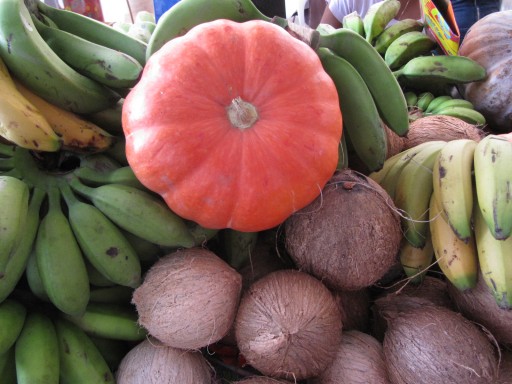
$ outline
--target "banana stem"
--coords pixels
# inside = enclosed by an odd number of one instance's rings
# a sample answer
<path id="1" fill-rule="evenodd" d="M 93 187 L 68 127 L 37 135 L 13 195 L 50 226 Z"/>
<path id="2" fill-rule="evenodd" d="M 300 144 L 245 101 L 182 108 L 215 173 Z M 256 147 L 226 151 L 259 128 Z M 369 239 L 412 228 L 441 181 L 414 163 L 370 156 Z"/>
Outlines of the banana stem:
<path id="1" fill-rule="evenodd" d="M 77 192 L 82 195 L 90 199 L 94 192 L 94 188 L 86 186 L 77 179 L 79 178 L 73 177 L 69 182 L 70 187 Z"/>
<path id="2" fill-rule="evenodd" d="M 53 186 L 48 189 L 47 194 L 48 192 L 49 206 L 49 211 L 60 211 L 61 209 L 60 200 L 61 196 L 58 188 Z"/>
<path id="3" fill-rule="evenodd" d="M 399 69 L 397 70 L 396 70 L 392 72 L 395 77 L 396 78 L 398 79 L 402 74 L 403 73 L 403 69 Z"/>
<path id="4" fill-rule="evenodd" d="M 59 188 L 60 188 L 60 192 L 62 195 L 68 207 L 74 204 L 79 203 L 79 201 L 75 195 L 74 194 L 71 188 L 66 184 L 61 184 Z"/>

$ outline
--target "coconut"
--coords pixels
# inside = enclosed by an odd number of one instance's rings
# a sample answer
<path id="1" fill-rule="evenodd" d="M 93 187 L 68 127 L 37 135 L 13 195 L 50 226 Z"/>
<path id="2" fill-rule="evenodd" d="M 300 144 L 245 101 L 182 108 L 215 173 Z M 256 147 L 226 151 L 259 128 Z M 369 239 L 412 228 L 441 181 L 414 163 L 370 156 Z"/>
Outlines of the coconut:
<path id="1" fill-rule="evenodd" d="M 344 331 L 345 330 L 358 330 L 364 332 L 368 330 L 370 322 L 370 291 L 366 288 L 355 291 L 335 291 L 334 296 L 339 306 Z"/>
<path id="2" fill-rule="evenodd" d="M 134 292 L 132 300 L 139 315 L 139 322 L 150 334 L 169 346 L 186 349 L 194 349 L 203 347 L 216 342 L 227 334 L 233 323 L 241 294 L 242 280 L 240 274 L 214 253 L 203 248 L 192 248 L 174 252 L 159 259 L 147 273 L 142 284 Z"/>
<path id="3" fill-rule="evenodd" d="M 381 343 L 371 335 L 355 330 L 344 331 L 341 342 L 332 364 L 319 376 L 312 380 L 311 384 L 336 384 L 340 383 L 349 384 L 390 384 Z"/>
<path id="4" fill-rule="evenodd" d="M 295 213 L 285 221 L 285 247 L 290 256 L 299 268 L 319 278 L 333 290 L 358 290 L 370 286 L 380 279 L 397 261 L 397 255 L 402 237 L 399 215 L 389 194 L 377 183 L 366 176 L 349 169 L 345 169 L 336 173 L 324 188 L 320 196 L 309 205 Z"/>
<path id="5" fill-rule="evenodd" d="M 512 351 L 504 350 L 506 351 L 502 351 L 500 364 L 497 381 L 493 384 L 512 384 Z"/>
<path id="6" fill-rule="evenodd" d="M 306 273 L 291 269 L 272 272 L 253 283 L 243 295 L 235 321 L 235 332 L 238 348 L 250 365 L 265 375 L 277 378 L 300 380 L 318 375 L 331 363 L 341 338 L 342 324 L 339 309 L 332 293 L 321 281 Z"/>
<path id="7" fill-rule="evenodd" d="M 207 361 L 199 351 L 186 351 L 163 345 L 162 343 L 151 337 L 138 344 L 129 351 L 122 360 L 116 373 L 116 380 L 117 384 L 160 384 L 169 383 L 192 384 L 213 384 L 215 373 Z"/>
<path id="8" fill-rule="evenodd" d="M 387 159 L 403 151 L 404 145 L 404 137 L 399 136 L 386 125 L 382 122 L 386 134 L 387 144 Z"/>
<path id="9" fill-rule="evenodd" d="M 498 306 L 492 293 L 486 284 L 483 278 L 479 275 L 476 286 L 469 290 L 462 292 L 451 284 L 448 285 L 448 291 L 457 309 L 465 316 L 469 319 L 485 327 L 496 339 L 500 343 L 512 347 L 512 310 L 503 309 Z"/>
<path id="10" fill-rule="evenodd" d="M 471 124 L 453 116 L 437 115 L 430 115 L 418 119 L 410 123 L 408 132 L 403 141 L 403 150 L 411 148 L 428 141 L 449 141 L 459 139 L 469 139 L 479 142 L 486 134 L 480 126 Z"/>
<path id="11" fill-rule="evenodd" d="M 231 384 L 289 384 L 289 382 L 288 381 L 284 381 L 269 377 L 261 376 L 253 376 L 237 381 L 235 381 Z"/>
<path id="12" fill-rule="evenodd" d="M 460 314 L 445 307 L 435 305 L 425 299 L 409 297 L 405 302 L 397 305 L 397 300 L 391 300 L 388 304 L 381 307 L 381 314 L 387 321 L 387 328 L 383 342 L 383 349 L 390 380 L 395 384 L 407 384 L 411 383 L 420 384 L 442 383 L 459 384 L 490 384 L 496 379 L 498 370 L 498 359 L 496 345 L 481 328 Z"/>

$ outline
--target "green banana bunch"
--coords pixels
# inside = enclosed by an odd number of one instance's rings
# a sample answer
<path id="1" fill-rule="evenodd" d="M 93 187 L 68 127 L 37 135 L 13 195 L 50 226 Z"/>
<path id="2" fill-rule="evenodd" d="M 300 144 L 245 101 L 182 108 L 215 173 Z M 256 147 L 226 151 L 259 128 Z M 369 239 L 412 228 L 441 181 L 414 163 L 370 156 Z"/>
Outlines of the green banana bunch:
<path id="1" fill-rule="evenodd" d="M 433 188 L 432 170 L 435 162 L 442 148 L 446 145 L 446 141 L 431 141 L 432 144 L 419 151 L 414 158 L 405 165 L 401 171 L 396 181 L 396 188 L 394 200 L 396 206 L 402 213 L 402 221 L 404 236 L 414 247 L 421 248 L 425 246 L 429 228 L 428 217 L 429 206 Z"/>
<path id="2" fill-rule="evenodd" d="M 238 22 L 242 22 L 252 20 L 257 20 L 270 21 L 270 19 L 258 10 L 251 0 L 216 0 L 215 2 L 202 0 L 181 0 L 161 15 L 157 22 L 156 28 L 152 34 L 147 49 L 147 59 L 158 50 L 168 41 L 176 37 L 183 35 L 196 25 L 207 22 L 219 19 L 226 19 Z"/>
<path id="3" fill-rule="evenodd" d="M 331 34 L 319 36 L 319 46 L 330 49 L 335 54 L 349 62 L 357 71 L 363 79 L 369 89 L 382 121 L 394 132 L 400 136 L 404 136 L 407 132 L 409 128 L 409 119 L 408 110 L 405 98 L 401 88 L 398 82 L 384 60 L 368 41 L 356 33 L 346 28 L 340 28 Z"/>
<path id="4" fill-rule="evenodd" d="M 73 233 L 68 219 L 62 210 L 59 190 L 53 187 L 48 190 L 49 202 L 48 212 L 41 220 L 35 243 L 35 248 L 38 270 L 46 292 L 51 302 L 62 312 L 76 315 L 84 312 L 88 302 L 90 292 L 88 275 L 81 250 Z"/>
<path id="5" fill-rule="evenodd" d="M 0 355 L 0 375 L 3 384 L 17 384 L 16 371 L 15 359 L 15 355 L 14 346 L 12 348 Z"/>
<path id="6" fill-rule="evenodd" d="M 502 240 L 496 239 L 488 226 L 486 221 L 478 204 L 475 204 L 474 215 L 474 233 L 478 255 L 479 266 L 482 273 L 481 275 L 500 308 L 508 309 L 512 309 L 512 259 L 510 256 L 512 253 L 512 237 Z"/>
<path id="7" fill-rule="evenodd" d="M 0 11 L 0 55 L 13 75 L 28 88 L 49 102 L 67 110 L 77 113 L 93 113 L 104 109 L 115 103 L 120 97 L 114 92 L 94 81 L 80 74 L 63 61 L 46 43 L 37 30 L 32 20 L 30 13 L 23 0 L 2 0 Z M 38 5 L 44 3 L 37 0 Z"/>
<path id="8" fill-rule="evenodd" d="M 384 58 L 389 67 L 393 70 L 395 70 L 401 67 L 407 63 L 413 58 L 421 56 L 428 55 L 432 49 L 436 46 L 436 42 L 426 34 L 420 31 L 410 31 L 395 39 L 386 50 L 384 54 Z"/>
<path id="9" fill-rule="evenodd" d="M 344 136 L 346 135 L 356 153 L 370 171 L 375 171 L 381 168 L 387 157 L 387 135 L 382 126 L 380 116 L 370 92 L 365 82 L 356 69 L 346 60 L 336 55 L 327 48 L 319 48 L 317 52 L 324 69 L 332 78 L 337 89 L 343 118 Z"/>
<path id="10" fill-rule="evenodd" d="M 426 109 L 424 111 L 425 114 L 428 114 L 435 110 L 446 101 L 452 100 L 453 98 L 452 96 L 448 95 L 439 95 L 441 96 L 436 96 L 428 105 Z"/>
<path id="11" fill-rule="evenodd" d="M 342 22 L 343 28 L 351 29 L 353 31 L 357 33 L 363 37 L 365 37 L 364 23 L 362 18 L 357 11 L 351 12 L 353 13 L 348 14 L 343 17 Z"/>
<path id="12" fill-rule="evenodd" d="M 130 350 L 133 347 L 131 343 L 120 340 L 116 340 L 90 336 L 90 338 L 101 354 L 104 358 L 107 364 L 110 368 L 112 372 L 117 372 L 119 365 L 124 357 Z"/>
<path id="13" fill-rule="evenodd" d="M 438 199 L 437 203 L 443 210 L 450 226 L 457 236 L 464 242 L 468 242 L 473 235 L 472 224 L 473 198 L 473 175 L 472 177 L 474 152 L 477 144 L 475 141 L 467 139 L 460 139 L 447 142 L 440 152 L 434 165 L 433 172 L 433 188 L 435 195 Z"/>
<path id="14" fill-rule="evenodd" d="M 474 152 L 474 174 L 478 204 L 485 221 L 494 237 L 499 240 L 504 240 L 508 238 L 512 231 L 512 199 L 510 199 L 510 186 L 512 182 L 512 143 L 496 135 L 488 135 L 481 140 L 477 145 Z"/>
<path id="15" fill-rule="evenodd" d="M 129 287 L 118 285 L 114 285 L 109 287 L 92 287 L 90 294 L 90 302 L 101 303 L 109 303 L 129 305 L 131 302 L 132 295 L 133 293 L 133 289 Z"/>
<path id="16" fill-rule="evenodd" d="M 435 96 L 430 92 L 426 91 L 427 92 L 423 92 L 418 95 L 418 100 L 416 104 L 416 105 L 421 111 L 425 111 L 429 107 L 430 103 L 434 100 Z"/>
<path id="17" fill-rule="evenodd" d="M 451 97 L 440 103 L 436 106 L 431 107 L 429 112 L 427 113 L 433 114 L 437 114 L 442 111 L 448 108 L 458 107 L 465 108 L 474 109 L 474 108 L 473 104 L 469 101 L 464 99 L 458 98 L 453 98 Z"/>
<path id="18" fill-rule="evenodd" d="M 37 264 L 37 258 L 34 250 L 29 256 L 28 261 L 26 265 L 25 272 L 25 277 L 29 288 L 33 295 L 43 302 L 51 302 L 45 290 L 43 282 L 41 278 Z"/>
<path id="19" fill-rule="evenodd" d="M 437 203 L 439 200 L 434 190 L 431 197 L 428 214 L 429 227 L 436 260 L 440 269 L 449 282 L 461 291 L 464 291 L 473 288 L 476 284 L 478 273 L 478 257 L 474 235 L 466 242 L 462 241 L 451 228 L 442 209 Z"/>
<path id="20" fill-rule="evenodd" d="M 137 60 L 123 52 L 95 43 L 68 32 L 48 26 L 34 15 L 32 15 L 32 20 L 38 31 L 41 36 L 54 52 L 66 63 L 80 73 L 108 87 L 117 88 L 131 88 L 136 84 L 141 74 L 143 67 Z"/>
<path id="21" fill-rule="evenodd" d="M 482 126 L 486 124 L 486 120 L 484 116 L 478 111 L 472 108 L 471 109 L 467 103 L 466 105 L 462 106 L 449 106 L 438 110 L 431 114 L 450 116 L 458 118 L 470 124 L 474 125 L 478 125 Z"/>
<path id="22" fill-rule="evenodd" d="M 395 76 L 402 85 L 428 86 L 433 84 L 448 85 L 454 85 L 483 80 L 487 76 L 485 68 L 475 61 L 469 58 L 461 56 L 445 55 L 429 55 L 415 57 L 410 60 L 402 67 L 393 72 Z"/>
<path id="23" fill-rule="evenodd" d="M 111 220 L 120 227 L 142 238 L 159 245 L 171 247 L 190 247 L 194 245 L 194 240 L 183 219 L 172 212 L 163 201 L 153 194 L 130 186 L 119 184 L 106 184 L 93 188 L 82 184 L 76 177 L 70 181 L 70 186 L 77 192 L 89 200 Z"/>
<path id="24" fill-rule="evenodd" d="M 112 49 L 124 53 L 138 61 L 143 67 L 145 63 L 147 44 L 115 29 L 107 24 L 96 20 L 78 13 L 49 6 L 43 2 L 37 1 L 39 12 L 55 23 L 59 29 L 70 33 L 89 41 Z"/>
<path id="25" fill-rule="evenodd" d="M 416 19 L 402 19 L 391 25 L 386 27 L 382 33 L 378 35 L 374 42 L 374 46 L 377 51 L 383 56 L 390 45 L 398 38 L 403 35 L 409 32 L 415 31 L 420 32 L 423 30 L 424 26 L 422 22 Z"/>
<path id="26" fill-rule="evenodd" d="M 4 301 L 13 291 L 24 273 L 38 230 L 40 219 L 40 209 L 43 201 L 46 195 L 45 191 L 39 188 L 33 188 L 24 227 L 17 246 L 12 249 L 7 263 L 2 272 L 3 276 L 0 280 L 0 302 Z"/>
<path id="27" fill-rule="evenodd" d="M 138 324 L 138 315 L 133 306 L 113 303 L 90 302 L 87 307 L 86 311 L 80 316 L 62 315 L 65 319 L 76 325 L 87 334 L 93 336 L 117 340 L 134 341 L 141 341 L 147 336 L 147 332 Z"/>
<path id="28" fill-rule="evenodd" d="M 124 99 L 120 99 L 117 103 L 103 110 L 90 114 L 84 116 L 89 121 L 101 127 L 108 132 L 114 135 L 118 135 L 123 134 L 122 121 L 122 110 Z"/>
<path id="29" fill-rule="evenodd" d="M 382 0 L 371 5 L 363 19 L 365 35 L 366 41 L 372 44 L 375 38 L 383 32 L 390 21 L 397 15 L 401 5 L 400 1 L 396 0 Z"/>
<path id="30" fill-rule="evenodd" d="M 411 91 L 405 91 L 404 94 L 405 100 L 406 98 L 406 103 L 409 109 L 414 108 L 417 104 L 418 100 L 418 96 L 415 92 Z"/>
<path id="31" fill-rule="evenodd" d="M 96 346 L 88 335 L 76 325 L 67 320 L 59 318 L 54 321 L 57 334 L 59 348 L 60 364 L 60 384 L 83 384 L 100 383 L 104 384 L 115 383 L 114 377 L 112 371 Z"/>
<path id="32" fill-rule="evenodd" d="M 11 176 L 0 175 L 0 269 L 0 273 L 4 272 L 13 252 L 20 244 L 20 242 L 23 238 L 28 211 L 30 194 L 28 185 L 23 181 Z"/>
<path id="33" fill-rule="evenodd" d="M 99 186 L 105 184 L 121 184 L 126 185 L 143 190 L 148 190 L 144 186 L 138 179 L 130 166 L 125 166 L 109 171 L 99 171 L 90 167 L 80 167 L 75 170 L 74 173 L 81 181 L 91 186 Z"/>
<path id="34" fill-rule="evenodd" d="M 91 204 L 78 200 L 68 185 L 62 185 L 60 189 L 68 209 L 68 218 L 70 226 L 83 254 L 97 270 L 111 281 L 117 284 L 130 287 L 137 287 L 141 281 L 141 266 L 140 261 L 134 249 L 115 224 L 96 207 Z"/>
<path id="35" fill-rule="evenodd" d="M 59 350 L 56 331 L 51 319 L 47 315 L 37 312 L 32 312 L 27 315 L 26 320 L 20 335 L 16 342 L 15 349 L 15 356 L 17 379 L 18 384 L 58 384 L 60 371 Z"/>
<path id="36" fill-rule="evenodd" d="M 27 312 L 26 307 L 17 300 L 15 299 L 9 298 L 0 303 L 0 355 L 7 353 L 15 344 L 24 326 Z"/>

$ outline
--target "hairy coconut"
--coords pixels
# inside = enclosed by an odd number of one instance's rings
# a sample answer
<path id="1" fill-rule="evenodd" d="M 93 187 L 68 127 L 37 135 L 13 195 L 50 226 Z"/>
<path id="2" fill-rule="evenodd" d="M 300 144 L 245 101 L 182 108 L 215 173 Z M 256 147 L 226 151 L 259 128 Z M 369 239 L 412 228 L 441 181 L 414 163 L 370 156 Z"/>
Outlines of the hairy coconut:
<path id="1" fill-rule="evenodd" d="M 387 159 L 403 151 L 405 138 L 398 135 L 393 131 L 386 125 L 382 123 L 384 127 L 386 135 L 387 141 Z"/>
<path id="2" fill-rule="evenodd" d="M 234 321 L 242 289 L 242 279 L 239 273 L 211 251 L 200 248 L 192 248 L 174 252 L 163 257 L 156 262 L 147 273 L 142 284 L 134 292 L 132 300 L 136 307 L 139 317 L 139 323 L 153 336 L 170 346 L 186 349 L 200 348 L 216 342 L 227 334 Z"/>
<path id="3" fill-rule="evenodd" d="M 406 299 L 407 305 L 396 305 L 396 300 L 381 308 L 381 314 L 388 322 L 383 342 L 383 349 L 390 380 L 395 384 L 430 384 L 434 383 L 467 384 L 490 384 L 497 378 L 498 362 L 496 345 L 481 328 L 460 314 L 445 307 L 435 305 L 422 298 L 411 298 Z"/>
<path id="4" fill-rule="evenodd" d="M 495 384 L 512 384 L 512 351 L 506 350 L 502 351 L 497 382 L 496 380 Z"/>
<path id="5" fill-rule="evenodd" d="M 186 351 L 164 345 L 159 341 L 151 337 L 138 344 L 129 351 L 122 360 L 116 373 L 116 378 L 117 384 L 172 384 L 176 383 L 183 384 L 213 384 L 215 373 L 207 361 L 199 351 Z"/>
<path id="6" fill-rule="evenodd" d="M 344 331 L 341 342 L 332 364 L 319 376 L 312 380 L 312 384 L 336 384 L 340 383 L 347 384 L 390 384 L 381 343 L 371 335 L 355 330 Z"/>
<path id="7" fill-rule="evenodd" d="M 484 280 L 480 275 L 477 280 L 476 286 L 469 290 L 462 292 L 456 288 L 451 284 L 448 285 L 448 291 L 457 309 L 467 318 L 485 327 L 496 339 L 501 344 L 512 347 L 512 310 L 503 309 L 498 306 L 494 297 Z"/>
<path id="8" fill-rule="evenodd" d="M 256 281 L 243 295 L 235 321 L 235 335 L 240 351 L 250 365 L 265 375 L 278 378 L 300 380 L 318 375 L 330 364 L 340 341 L 342 328 L 341 315 L 333 295 L 321 281 L 304 272 L 288 269 L 273 272 Z"/>
<path id="9" fill-rule="evenodd" d="M 343 326 L 343 330 L 358 330 L 364 332 L 368 330 L 370 323 L 370 291 L 366 288 L 355 291 L 335 291 L 334 296 L 339 306 Z"/>
<path id="10" fill-rule="evenodd" d="M 459 139 L 469 139 L 479 142 L 486 134 L 483 129 L 479 126 L 468 123 L 456 117 L 441 115 L 430 115 L 418 119 L 410 123 L 408 132 L 403 141 L 403 150 L 411 148 L 428 141 L 449 141 Z"/>
<path id="11" fill-rule="evenodd" d="M 253 376 L 237 381 L 236 381 L 231 384 L 291 384 L 287 381 L 284 381 L 269 377 L 263 376 Z"/>
<path id="12" fill-rule="evenodd" d="M 323 190 L 320 196 L 309 205 L 294 214 L 285 221 L 285 247 L 290 256 L 299 268 L 319 278 L 333 290 L 358 290 L 370 286 L 380 279 L 397 262 L 397 254 L 402 236 L 399 216 L 392 200 L 387 192 L 377 183 L 366 176 L 348 168 L 335 174 Z"/>

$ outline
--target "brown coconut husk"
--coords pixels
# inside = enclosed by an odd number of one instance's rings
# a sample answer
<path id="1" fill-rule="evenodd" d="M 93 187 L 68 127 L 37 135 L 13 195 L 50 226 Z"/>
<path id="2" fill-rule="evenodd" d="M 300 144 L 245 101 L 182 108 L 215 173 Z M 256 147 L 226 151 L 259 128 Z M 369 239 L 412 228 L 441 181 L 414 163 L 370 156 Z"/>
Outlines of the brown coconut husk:
<path id="1" fill-rule="evenodd" d="M 496 339 L 500 344 L 512 347 L 512 310 L 503 309 L 498 306 L 492 293 L 485 283 L 480 273 L 475 287 L 469 290 L 462 292 L 451 284 L 448 285 L 448 292 L 459 311 L 469 319 L 485 327 Z"/>
<path id="2" fill-rule="evenodd" d="M 342 324 L 340 312 L 331 292 L 321 281 L 306 273 L 289 269 L 272 272 L 257 281 L 243 294 L 235 322 L 235 331 L 237 343 L 240 351 L 250 365 L 266 376 L 285 379 L 301 380 L 318 375 L 330 364 L 341 339 Z"/>
<path id="3" fill-rule="evenodd" d="M 404 149 L 404 142 L 405 138 L 398 135 L 387 126 L 383 124 L 386 134 L 387 142 L 387 159 L 403 151 Z"/>
<path id="4" fill-rule="evenodd" d="M 456 117 L 440 115 L 430 115 L 418 119 L 410 123 L 409 130 L 403 141 L 403 150 L 414 147 L 424 142 L 441 140 L 442 141 L 449 141 L 459 139 L 470 139 L 478 142 L 486 135 L 485 131 L 479 126 L 470 124 Z"/>
<path id="5" fill-rule="evenodd" d="M 274 378 L 262 376 L 252 376 L 254 377 L 250 377 L 237 381 L 235 381 L 231 384 L 290 384 L 290 382 L 288 381 L 279 380 Z"/>
<path id="6" fill-rule="evenodd" d="M 383 349 L 390 380 L 395 384 L 430 384 L 435 383 L 466 384 L 492 384 L 497 377 L 498 367 L 498 352 L 494 341 L 483 329 L 460 314 L 445 307 L 435 305 L 422 298 L 411 298 L 406 299 L 406 306 L 401 302 L 398 306 L 396 300 L 392 300 L 381 306 L 381 315 L 387 320 L 387 328 L 383 342 Z"/>
<path id="7" fill-rule="evenodd" d="M 334 295 L 339 307 L 344 331 L 349 330 L 358 330 L 364 332 L 368 331 L 370 323 L 370 309 L 371 305 L 370 300 L 370 294 L 369 289 L 365 288 L 355 291 L 335 291 Z"/>
<path id="8" fill-rule="evenodd" d="M 241 275 L 213 252 L 202 248 L 192 248 L 178 251 L 167 255 L 158 260 L 147 273 L 142 284 L 134 292 L 132 301 L 135 305 L 139 316 L 139 323 L 153 336 L 169 346 L 185 349 L 196 349 L 215 343 L 227 334 L 233 323 L 236 314 L 242 287 Z"/>
<path id="9" fill-rule="evenodd" d="M 501 356 L 500 365 L 499 367 L 498 378 L 494 384 L 512 384 L 512 351 L 508 350 L 503 350 Z"/>
<path id="10" fill-rule="evenodd" d="M 185 351 L 164 345 L 156 339 L 148 338 L 131 349 L 122 360 L 116 373 L 116 380 L 117 384 L 158 384 L 169 383 L 192 384 L 215 384 L 214 378 L 215 373 L 207 361 L 199 351 Z"/>
<path id="11" fill-rule="evenodd" d="M 371 335 L 355 330 L 343 332 L 343 334 L 341 342 L 332 364 L 319 376 L 312 380 L 311 384 L 337 384 L 341 383 L 360 384 L 390 384 L 381 343 Z"/>
<path id="12" fill-rule="evenodd" d="M 399 215 L 393 202 L 388 193 L 377 183 L 366 176 L 349 169 L 345 169 L 336 173 L 327 184 L 319 197 L 310 204 L 287 219 L 285 223 L 285 244 L 287 252 L 299 268 L 317 277 L 334 290 L 358 290 L 370 286 L 380 279 L 396 262 L 402 234 Z"/>

